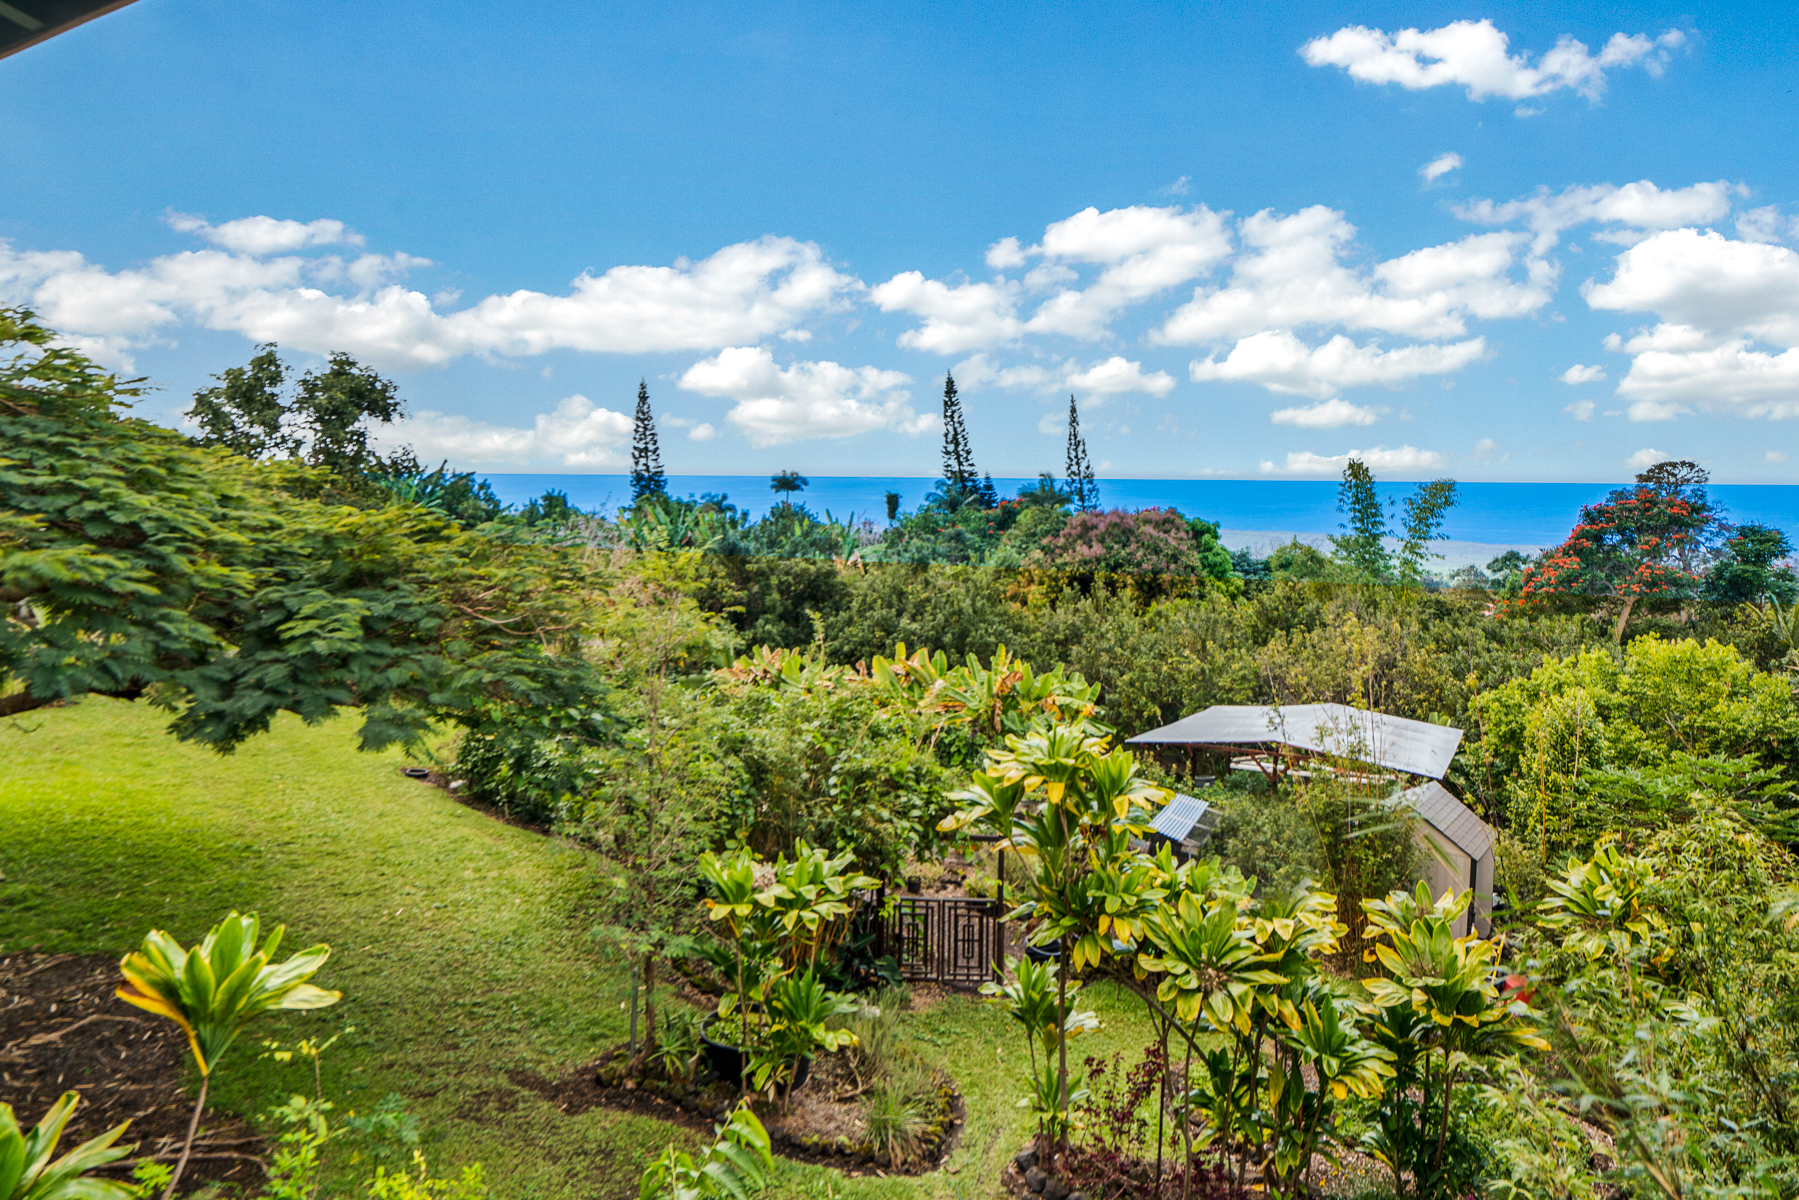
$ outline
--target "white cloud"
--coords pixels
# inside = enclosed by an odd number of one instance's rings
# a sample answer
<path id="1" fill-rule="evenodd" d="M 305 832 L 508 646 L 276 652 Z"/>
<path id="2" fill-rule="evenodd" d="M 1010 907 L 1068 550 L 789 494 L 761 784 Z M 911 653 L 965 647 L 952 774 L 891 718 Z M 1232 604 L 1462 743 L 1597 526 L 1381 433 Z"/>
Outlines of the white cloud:
<path id="1" fill-rule="evenodd" d="M 1509 454 L 1505 452 L 1502 444 L 1491 438 L 1483 437 L 1475 443 L 1468 457 L 1485 465 L 1501 464 L 1509 460 Z"/>
<path id="2" fill-rule="evenodd" d="M 1637 451 L 1626 460 L 1626 465 L 1633 470 L 1640 472 L 1657 463 L 1670 460 L 1672 456 L 1662 451 L 1649 448 L 1645 448 Z"/>
<path id="3" fill-rule="evenodd" d="M 1239 340 L 1223 361 L 1214 356 L 1190 364 L 1190 377 L 1196 382 L 1219 381 L 1248 381 L 1277 393 L 1329 398 L 1345 387 L 1397 384 L 1417 376 L 1452 372 L 1482 358 L 1486 351 L 1483 337 L 1446 345 L 1422 345 L 1383 350 L 1373 344 L 1361 346 L 1340 334 L 1314 349 L 1285 329 L 1262 332 Z"/>
<path id="4" fill-rule="evenodd" d="M 1739 238 L 1753 242 L 1777 242 L 1790 238 L 1799 233 L 1799 218 L 1790 218 L 1784 215 L 1774 206 L 1764 206 L 1743 212 L 1736 218 L 1735 227 Z"/>
<path id="5" fill-rule="evenodd" d="M 1365 450 L 1351 450 L 1343 454 L 1326 456 L 1307 451 L 1288 452 L 1283 467 L 1264 459 L 1259 466 L 1263 474 L 1314 476 L 1339 476 L 1350 459 L 1361 459 L 1376 475 L 1426 473 L 1442 469 L 1448 460 L 1440 453 L 1407 445 L 1395 448 L 1380 446 Z"/>
<path id="6" fill-rule="evenodd" d="M 1662 189 L 1649 180 L 1618 186 L 1610 184 L 1571 186 L 1556 194 L 1542 186 L 1531 196 L 1501 203 L 1483 198 L 1456 208 L 1456 216 L 1477 224 L 1497 225 L 1523 221 L 1536 237 L 1531 252 L 1542 256 L 1557 244 L 1561 231 L 1591 222 L 1615 227 L 1600 238 L 1628 243 L 1639 240 L 1642 232 L 1674 229 L 1682 226 L 1719 220 L 1728 214 L 1734 189 L 1727 181 L 1703 182 L 1683 188 Z"/>
<path id="7" fill-rule="evenodd" d="M 715 439 L 716 433 L 714 426 L 709 423 L 702 422 L 693 426 L 688 433 L 689 439 L 698 442 L 705 442 Z"/>
<path id="8" fill-rule="evenodd" d="M 951 369 L 960 389 L 965 392 L 999 389 L 1047 394 L 1072 391 L 1102 400 L 1107 396 L 1134 392 L 1163 397 L 1174 389 L 1175 380 L 1164 371 L 1145 372 L 1141 363 L 1117 355 L 1082 366 L 1076 358 L 1053 360 L 1051 365 L 1026 364 L 997 368 L 984 352 L 959 362 Z"/>
<path id="9" fill-rule="evenodd" d="M 1374 408 L 1354 405 L 1337 397 L 1308 406 L 1280 409 L 1272 413 L 1270 419 L 1274 423 L 1309 428 L 1332 428 L 1350 425 L 1366 426 L 1377 422 L 1378 414 Z"/>
<path id="10" fill-rule="evenodd" d="M 1653 75 L 1659 75 L 1674 49 L 1684 44 L 1685 36 L 1673 29 L 1653 40 L 1645 35 L 1614 34 L 1596 57 L 1574 37 L 1565 34 L 1533 66 L 1526 55 L 1508 54 L 1509 37 L 1485 19 L 1456 21 L 1435 30 L 1403 29 L 1391 34 L 1363 26 L 1350 26 L 1303 44 L 1299 52 L 1308 65 L 1342 67 L 1357 81 L 1419 90 L 1446 85 L 1465 86 L 1469 100 L 1480 101 L 1493 96 L 1518 101 L 1569 88 L 1595 102 L 1605 91 L 1607 69 L 1642 65 Z"/>
<path id="11" fill-rule="evenodd" d="M 1768 450 L 1764 456 L 1764 461 L 1770 463 L 1783 463 L 1789 460 L 1787 452 L 1775 450 Z"/>
<path id="12" fill-rule="evenodd" d="M 1561 410 L 1581 422 L 1591 422 L 1597 406 L 1592 400 L 1580 400 L 1567 405 Z"/>
<path id="13" fill-rule="evenodd" d="M 1229 285 L 1215 290 L 1200 289 L 1151 336 L 1161 343 L 1200 343 L 1242 337 L 1274 329 L 1332 325 L 1428 338 L 1463 336 L 1468 317 L 1498 318 L 1530 315 L 1549 302 L 1556 270 L 1542 259 L 1525 262 L 1527 281 L 1516 281 L 1508 274 L 1519 262 L 1525 236 L 1510 232 L 1471 235 L 1451 243 L 1428 247 L 1358 270 L 1343 264 L 1356 230 L 1339 212 L 1314 205 L 1288 217 L 1264 211 L 1242 221 L 1240 231 L 1245 250 L 1234 262 Z"/>
<path id="14" fill-rule="evenodd" d="M 408 255 L 363 255 L 353 261 L 208 249 L 162 256 L 138 268 L 110 272 L 77 254 L 17 252 L 0 243 L 0 298 L 33 306 L 52 326 L 124 351 L 183 321 L 319 354 L 341 349 L 384 369 L 430 367 L 470 353 L 525 355 L 560 349 L 633 353 L 717 348 L 791 329 L 798 320 L 835 307 L 861 288 L 860 282 L 831 268 L 815 244 L 769 237 L 725 247 L 706 259 L 663 267 L 623 266 L 575 279 L 569 294 L 554 296 L 528 290 L 488 297 L 470 308 L 444 314 L 433 299 L 391 281 L 427 263 Z M 265 249 L 320 224 L 246 221 L 201 229 L 210 237 L 238 225 L 250 232 L 233 239 Z"/>
<path id="15" fill-rule="evenodd" d="M 1607 371 L 1601 366 L 1576 364 L 1571 366 L 1558 377 L 1562 383 L 1572 386 L 1602 381 L 1607 378 Z"/>
<path id="16" fill-rule="evenodd" d="M 1018 268 L 1024 266 L 1027 260 L 1018 238 L 1014 236 L 1008 236 L 997 241 L 988 248 L 985 257 L 987 265 L 996 270 L 1005 270 Z"/>
<path id="17" fill-rule="evenodd" d="M 626 450 L 632 434 L 632 419 L 623 413 L 597 407 L 583 395 L 573 395 L 561 401 L 553 412 L 537 416 L 531 429 L 500 426 L 466 417 L 427 410 L 377 431 L 376 438 L 385 447 L 410 445 L 421 461 L 445 460 L 472 467 L 538 465 L 560 465 L 574 467 L 620 466 L 628 461 Z"/>
<path id="18" fill-rule="evenodd" d="M 1170 196 L 1187 196 L 1191 190 L 1191 176 L 1182 175 L 1176 181 L 1158 190 L 1159 194 Z"/>
<path id="19" fill-rule="evenodd" d="M 1018 338 L 1025 326 L 1016 314 L 1020 288 L 1017 283 L 1002 278 L 990 283 L 964 282 L 952 286 L 941 281 L 925 279 L 920 271 L 907 271 L 869 290 L 869 296 L 883 312 L 904 312 L 924 318 L 923 327 L 903 332 L 897 340 L 900 346 L 950 355 L 989 347 Z"/>
<path id="20" fill-rule="evenodd" d="M 256 256 L 286 253 L 319 246 L 340 245 L 362 246 L 364 237 L 348 229 L 343 222 L 330 219 L 302 222 L 259 215 L 233 220 L 214 226 L 199 216 L 170 211 L 164 219 L 176 231 L 193 233 L 216 245 L 235 252 Z"/>
<path id="21" fill-rule="evenodd" d="M 768 446 L 814 437 L 840 437 L 888 428 L 915 435 L 934 427 L 936 416 L 916 414 L 908 403 L 910 377 L 902 373 L 870 367 L 850 368 L 834 362 L 798 362 L 782 369 L 768 350 L 758 347 L 733 347 L 693 365 L 680 377 L 679 387 L 705 395 L 727 397 L 737 402 L 726 418 L 745 431 L 754 446 Z"/>
<path id="22" fill-rule="evenodd" d="M 1788 347 L 1799 345 L 1799 253 L 1782 246 L 1730 240 L 1711 230 L 1679 229 L 1654 235 L 1620 253 L 1612 281 L 1601 283 L 1592 280 L 1581 289 L 1589 305 L 1597 309 L 1631 312 L 1654 312 L 1667 324 L 1689 326 L 1722 338 L 1742 333 Z"/>
<path id="23" fill-rule="evenodd" d="M 1113 319 L 1125 309 L 1198 276 L 1231 252 L 1223 217 L 1204 208 L 1133 206 L 1104 212 L 1092 207 L 1047 227 L 1041 244 L 1024 249 L 1015 237 L 1002 239 L 987 250 L 987 264 L 997 269 L 1019 268 L 1034 256 L 1042 261 L 1020 283 L 1002 276 L 990 282 L 928 280 L 918 271 L 904 272 L 870 290 L 870 298 L 885 312 L 905 312 L 923 319 L 923 326 L 900 334 L 900 345 L 947 355 L 985 349 L 1016 340 L 1027 333 L 1054 334 L 1092 340 L 1105 335 Z M 1026 292 L 1054 291 L 1027 318 L 1019 314 Z M 1101 269 L 1085 288 L 1071 286 L 1081 278 L 1076 266 Z"/>
<path id="24" fill-rule="evenodd" d="M 1689 411 L 1725 412 L 1752 418 L 1799 418 L 1799 254 L 1781 245 L 1731 240 L 1713 231 L 1681 229 L 1654 234 L 1619 254 L 1611 281 L 1590 281 L 1581 289 L 1589 305 L 1600 310 L 1655 313 L 1660 322 L 1626 340 L 1613 335 L 1606 345 L 1633 356 L 1630 368 L 1616 392 L 1630 401 L 1632 420 L 1665 420 Z"/>
<path id="25" fill-rule="evenodd" d="M 1462 157 L 1453 151 L 1441 155 L 1419 169 L 1419 174 L 1427 184 L 1433 183 L 1442 176 L 1450 172 L 1461 168 L 1464 164 Z"/>

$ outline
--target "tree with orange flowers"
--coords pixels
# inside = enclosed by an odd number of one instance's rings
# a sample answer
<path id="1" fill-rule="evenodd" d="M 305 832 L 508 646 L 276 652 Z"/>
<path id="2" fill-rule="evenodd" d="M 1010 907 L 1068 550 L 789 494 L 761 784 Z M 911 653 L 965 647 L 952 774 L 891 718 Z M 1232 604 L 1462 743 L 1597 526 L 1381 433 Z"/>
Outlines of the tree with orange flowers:
<path id="1" fill-rule="evenodd" d="M 1587 596 L 1620 602 L 1613 640 L 1619 642 L 1635 607 L 1644 599 L 1686 599 L 1697 595 L 1707 564 L 1715 556 L 1728 527 L 1706 493 L 1707 471 L 1690 461 L 1660 462 L 1637 476 L 1634 486 L 1613 491 L 1603 502 L 1583 507 L 1579 522 L 1560 546 L 1546 553 L 1522 575 L 1522 598 L 1526 603 L 1568 596 Z"/>

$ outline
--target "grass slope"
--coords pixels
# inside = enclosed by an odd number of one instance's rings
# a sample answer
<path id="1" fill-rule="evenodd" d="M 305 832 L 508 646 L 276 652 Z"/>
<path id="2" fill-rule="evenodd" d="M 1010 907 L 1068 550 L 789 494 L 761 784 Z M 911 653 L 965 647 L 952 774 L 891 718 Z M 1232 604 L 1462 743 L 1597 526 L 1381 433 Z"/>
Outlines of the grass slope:
<path id="1" fill-rule="evenodd" d="M 279 1014 L 233 1048 L 215 1077 L 214 1104 L 247 1115 L 262 1113 L 308 1082 L 301 1070 L 256 1059 L 258 1037 L 324 1036 L 354 1026 L 325 1059 L 325 1089 L 342 1114 L 397 1091 L 410 1099 L 436 1173 L 479 1160 L 499 1200 L 634 1196 L 643 1164 L 671 1140 L 689 1144 L 690 1134 L 662 1122 L 598 1109 L 572 1117 L 507 1080 L 510 1069 L 565 1073 L 625 1036 L 626 978 L 588 941 L 582 916 L 593 860 L 578 849 L 496 822 L 398 774 L 398 757 L 356 753 L 348 719 L 310 728 L 289 717 L 229 758 L 177 743 L 161 730 L 166 718 L 143 705 L 91 699 L 0 726 L 0 950 L 123 954 L 156 926 L 189 943 L 233 907 L 288 925 L 287 949 L 328 941 L 335 953 L 317 982 L 345 992 L 342 1004 L 315 1014 Z M 948 1170 L 912 1179 L 845 1178 L 829 1170 L 780 1163 L 771 1197 L 866 1198 L 994 1196 L 1001 1167 L 1027 1134 L 1028 1116 L 1014 1107 L 1024 1049 L 1003 1012 L 953 996 L 931 1011 L 908 1014 L 906 1028 L 918 1052 L 951 1072 L 963 1088 L 969 1119 Z M 1079 1045 L 1082 1053 L 1134 1052 L 1149 1039 L 1132 1001 L 1097 988 L 1091 997 L 1108 1027 Z M 353 1167 L 339 1163 L 335 1192 L 355 1183 Z"/>

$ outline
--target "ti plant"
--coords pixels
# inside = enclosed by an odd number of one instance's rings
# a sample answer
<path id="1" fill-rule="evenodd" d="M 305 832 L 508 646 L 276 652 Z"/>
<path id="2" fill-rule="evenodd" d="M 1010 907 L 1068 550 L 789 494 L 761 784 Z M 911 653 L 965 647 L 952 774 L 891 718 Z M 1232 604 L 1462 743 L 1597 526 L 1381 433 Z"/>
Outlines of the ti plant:
<path id="1" fill-rule="evenodd" d="M 1432 899 L 1428 884 L 1420 883 L 1415 893 L 1393 892 L 1383 900 L 1363 902 L 1374 944 L 1366 955 L 1382 965 L 1388 976 L 1367 981 L 1372 1000 L 1382 1011 L 1374 1032 L 1396 1056 L 1396 1081 L 1363 1145 L 1392 1171 L 1398 1195 L 1408 1174 L 1421 1190 L 1442 1185 L 1454 1083 L 1473 1065 L 1476 1055 L 1523 1047 L 1548 1049 L 1522 1000 L 1500 991 L 1498 962 L 1501 940 L 1453 934 L 1453 924 L 1466 910 L 1473 893 L 1465 891 Z M 1434 1117 L 1437 1128 L 1433 1137 L 1428 1126 Z"/>
<path id="2" fill-rule="evenodd" d="M 1057 1068 L 1057 1050 L 1063 1040 L 1100 1028 L 1096 1014 L 1077 1010 L 1079 984 L 1072 984 L 1058 997 L 1058 964 L 1035 962 L 1027 958 L 1007 958 L 1006 967 L 1011 983 L 988 982 L 979 988 L 989 1004 L 999 1005 L 1024 1028 L 1031 1065 L 1030 1107 L 1038 1114 L 1041 1135 L 1052 1145 L 1066 1136 L 1067 1106 L 1083 1098 L 1079 1091 L 1065 1099 Z"/>
<path id="3" fill-rule="evenodd" d="M 765 1188 L 773 1163 L 770 1136 L 745 1101 L 734 1110 L 726 1124 L 716 1128 L 716 1141 L 697 1159 L 670 1146 L 646 1170 L 640 1180 L 639 1200 L 747 1200 L 753 1191 L 758 1194 Z"/>
<path id="4" fill-rule="evenodd" d="M 84 1143 L 59 1158 L 52 1159 L 64 1129 L 78 1103 L 78 1094 L 72 1091 L 63 1094 L 32 1130 L 22 1132 L 11 1105 L 0 1102 L 0 1200 L 129 1200 L 136 1189 L 117 1182 L 88 1177 L 85 1173 L 128 1156 L 136 1146 L 114 1146 L 130 1122 L 124 1123 Z"/>
<path id="5" fill-rule="evenodd" d="M 272 961 L 285 928 L 279 925 L 258 948 L 260 925 L 257 916 L 231 913 L 188 950 L 163 931 L 150 931 L 140 949 L 120 961 L 125 983 L 116 994 L 128 1003 L 174 1021 L 186 1033 L 202 1081 L 181 1155 L 164 1193 L 164 1200 L 173 1195 L 190 1154 L 204 1108 L 210 1077 L 220 1059 L 242 1031 L 258 1015 L 278 1009 L 309 1010 L 336 1004 L 342 994 L 311 985 L 308 981 L 322 967 L 330 953 L 328 945 L 315 945 L 276 965 Z"/>

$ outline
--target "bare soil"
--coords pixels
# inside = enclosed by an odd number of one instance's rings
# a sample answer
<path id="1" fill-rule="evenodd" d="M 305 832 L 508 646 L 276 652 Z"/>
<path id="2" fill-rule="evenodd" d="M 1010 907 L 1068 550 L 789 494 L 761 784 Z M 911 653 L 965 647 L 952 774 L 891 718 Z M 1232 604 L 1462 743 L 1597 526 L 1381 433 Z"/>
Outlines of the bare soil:
<path id="1" fill-rule="evenodd" d="M 177 1027 L 118 1000 L 113 991 L 122 981 L 116 961 L 106 956 L 16 954 L 0 960 L 0 1098 L 11 1105 L 22 1126 L 33 1126 L 65 1091 L 77 1091 L 81 1099 L 61 1139 L 64 1151 L 129 1120 L 120 1144 L 137 1146 L 137 1156 L 110 1167 L 113 1176 L 126 1175 L 141 1157 L 171 1164 L 178 1155 L 192 1111 L 186 1038 Z M 267 1143 L 237 1116 L 206 1113 L 182 1185 L 212 1183 L 251 1188 L 263 1180 Z"/>

